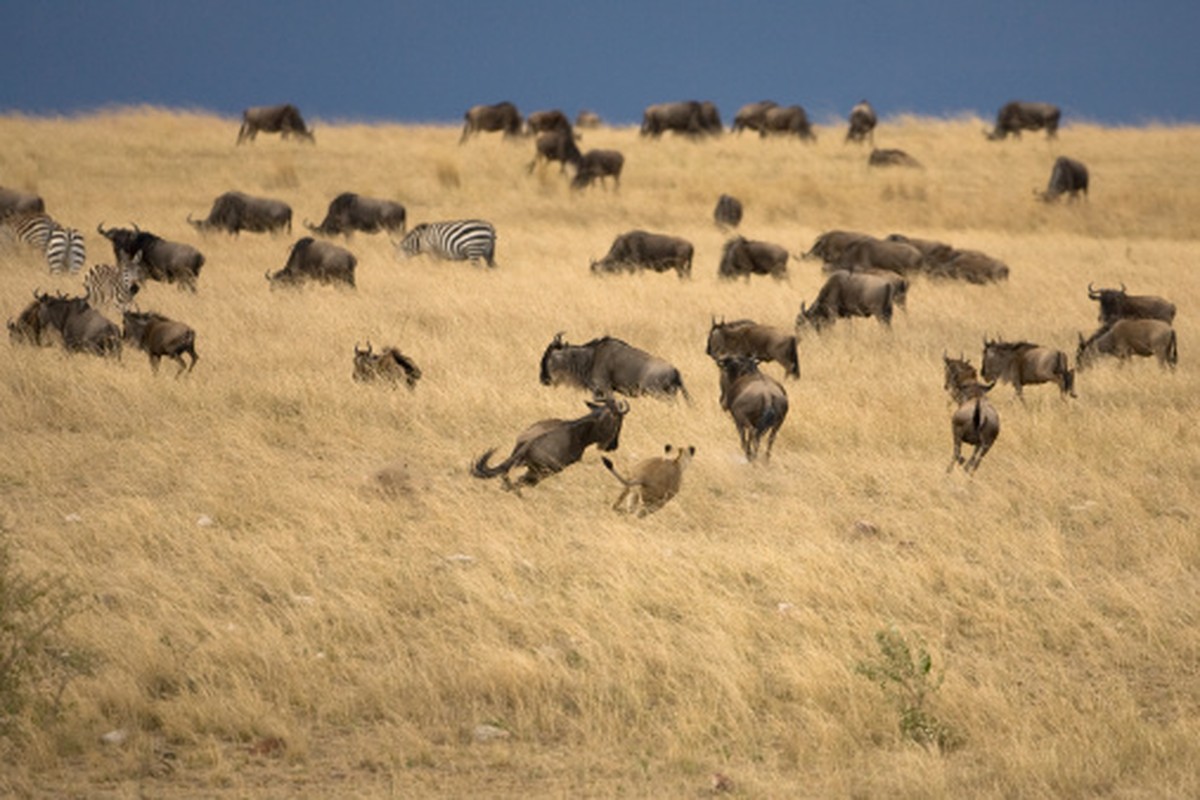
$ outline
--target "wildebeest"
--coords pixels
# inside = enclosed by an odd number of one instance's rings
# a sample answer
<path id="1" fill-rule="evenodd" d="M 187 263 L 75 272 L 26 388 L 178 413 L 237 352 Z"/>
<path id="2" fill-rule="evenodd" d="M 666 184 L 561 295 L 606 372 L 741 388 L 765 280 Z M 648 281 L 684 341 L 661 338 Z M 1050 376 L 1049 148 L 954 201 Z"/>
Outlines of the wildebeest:
<path id="1" fill-rule="evenodd" d="M 42 341 L 41 308 L 41 298 L 35 290 L 34 299 L 18 316 L 15 320 L 11 318 L 6 322 L 10 337 L 10 342 L 14 344 L 28 344 L 38 346 L 50 344 Z"/>
<path id="2" fill-rule="evenodd" d="M 925 270 L 929 271 L 948 263 L 957 255 L 957 251 L 950 245 L 936 240 L 921 239 L 897 233 L 893 233 L 886 237 L 887 241 L 901 242 L 916 248 L 920 253 Z"/>
<path id="3" fill-rule="evenodd" d="M 460 144 L 466 141 L 470 135 L 482 132 L 502 131 L 505 137 L 518 135 L 522 128 L 522 118 L 515 105 L 510 102 L 505 101 L 492 105 L 475 105 L 464 113 L 464 126 L 460 140 Z"/>
<path id="4" fill-rule="evenodd" d="M 104 229 L 101 221 L 96 230 L 111 241 L 118 264 L 134 261 L 140 253 L 141 259 L 142 278 L 176 284 L 195 293 L 199 273 L 205 262 L 205 257 L 200 251 L 188 244 L 166 240 L 152 233 L 140 230 L 135 224 L 133 229 L 119 228 Z"/>
<path id="5" fill-rule="evenodd" d="M 914 168 L 921 168 L 921 163 L 916 159 L 903 150 L 892 148 L 882 149 L 874 148 L 870 154 L 868 160 L 868 166 L 898 166 Z"/>
<path id="6" fill-rule="evenodd" d="M 344 283 L 353 288 L 355 284 L 355 270 L 358 260 L 351 252 L 337 245 L 305 236 L 293 244 L 284 267 L 273 275 L 267 270 L 266 277 L 273 289 L 276 285 L 295 286 L 311 280 L 326 284 Z"/>
<path id="7" fill-rule="evenodd" d="M 1060 389 L 1060 394 L 1063 398 L 1076 396 L 1074 389 L 1074 371 L 1070 369 L 1067 355 L 1059 350 L 1024 341 L 1011 342 L 999 341 L 990 341 L 985 338 L 981 369 L 983 379 L 989 381 L 1001 380 L 1012 384 L 1018 397 L 1023 400 L 1023 386 L 1042 383 L 1055 383 Z"/>
<path id="8" fill-rule="evenodd" d="M 604 465 L 625 487 L 612 506 L 614 510 L 622 510 L 643 517 L 660 509 L 680 491 L 683 473 L 694 456 L 696 447 L 692 446 L 677 448 L 668 443 L 664 448 L 664 456 L 642 460 L 633 467 L 628 477 L 622 476 L 607 456 L 601 458 Z"/>
<path id="9" fill-rule="evenodd" d="M 1081 192 L 1085 199 L 1088 193 L 1089 179 L 1088 169 L 1083 163 L 1065 156 L 1059 156 L 1054 163 L 1047 188 L 1044 192 L 1038 193 L 1039 198 L 1046 202 L 1051 202 L 1056 200 L 1064 194 L 1068 195 L 1069 200 L 1078 200 Z"/>
<path id="10" fill-rule="evenodd" d="M 31 213 L 45 213 L 45 202 L 40 196 L 3 187 L 0 187 L 0 220 L 12 215 Z"/>
<path id="11" fill-rule="evenodd" d="M 488 450 L 474 462 L 471 472 L 473 476 L 484 479 L 502 476 L 504 489 L 519 491 L 522 486 L 531 486 L 579 461 L 587 447 L 594 444 L 602 451 L 611 452 L 617 448 L 623 420 L 629 409 L 628 402 L 606 398 L 602 400 L 586 402 L 590 412 L 575 420 L 547 419 L 533 424 L 519 435 L 509 457 L 493 467 L 487 464 L 495 449 Z M 509 480 L 508 471 L 523 466 L 527 471 L 514 483 Z"/>
<path id="12" fill-rule="evenodd" d="M 584 153 L 576 165 L 577 171 L 571 185 L 573 189 L 582 189 L 592 184 L 595 180 L 599 179 L 603 187 L 607 188 L 607 178 L 612 177 L 617 190 L 620 186 L 620 178 L 624 163 L 624 155 L 618 151 L 607 149 L 593 149 Z"/>
<path id="13" fill-rule="evenodd" d="M 804 108 L 798 105 L 792 105 L 787 107 L 775 106 L 767 109 L 763 117 L 762 125 L 758 128 L 760 137 L 765 137 L 770 134 L 794 135 L 803 140 L 816 141 L 816 137 Z"/>
<path id="14" fill-rule="evenodd" d="M 368 340 L 366 349 L 360 349 L 356 344 L 354 348 L 354 358 L 353 379 L 360 382 L 383 381 L 398 385 L 401 381 L 411 390 L 415 388 L 417 382 L 422 376 L 422 372 L 412 359 L 402 354 L 400 350 L 394 347 L 385 347 L 376 353 Z"/>
<path id="15" fill-rule="evenodd" d="M 1088 298 L 1099 303 L 1099 321 L 1107 324 L 1122 318 L 1158 319 L 1169 324 L 1173 323 L 1176 313 L 1176 306 L 1162 297 L 1150 295 L 1128 295 L 1123 283 L 1120 289 L 1094 289 L 1090 282 L 1088 288 Z"/>
<path id="16" fill-rule="evenodd" d="M 640 133 L 644 136 L 658 137 L 667 130 L 693 136 L 708 134 L 713 135 L 721 133 L 719 114 L 714 104 L 708 101 L 681 101 L 649 105 L 644 111 Z"/>
<path id="17" fill-rule="evenodd" d="M 561 131 L 574 136 L 572 125 L 564 113 L 558 109 L 531 112 L 525 120 L 527 131 L 531 134 L 537 134 L 552 131 Z"/>
<path id="18" fill-rule="evenodd" d="M 745 356 L 761 361 L 775 361 L 784 367 L 786 376 L 799 379 L 800 375 L 796 336 L 792 333 L 747 319 L 726 322 L 713 319 L 706 345 L 706 354 L 715 359 L 727 356 Z"/>
<path id="19" fill-rule="evenodd" d="M 873 145 L 873 131 L 877 123 L 877 117 L 875 112 L 868 101 L 863 99 L 853 106 L 849 115 L 849 126 L 845 141 L 861 142 L 868 139 Z"/>
<path id="20" fill-rule="evenodd" d="M 348 237 L 354 232 L 374 233 L 383 230 L 389 233 L 404 233 L 406 229 L 406 208 L 401 204 L 393 201 L 363 196 L 353 192 L 343 192 L 335 197 L 329 204 L 325 218 L 317 227 L 305 220 L 305 226 L 314 233 L 326 236 L 343 235 Z"/>
<path id="21" fill-rule="evenodd" d="M 551 386 L 565 383 L 589 390 L 597 397 L 609 396 L 615 392 L 631 396 L 647 395 L 672 396 L 678 393 L 691 402 L 678 369 L 668 362 L 612 336 L 599 337 L 581 345 L 571 345 L 563 340 L 563 333 L 559 331 L 545 350 L 540 363 L 539 380 L 544 385 Z"/>
<path id="22" fill-rule="evenodd" d="M 743 207 L 741 202 L 736 198 L 727 194 L 721 194 L 714 209 L 714 220 L 719 227 L 736 228 L 741 222 L 743 215 Z"/>
<path id="23" fill-rule="evenodd" d="M 199 231 L 222 230 L 237 236 L 241 231 L 275 233 L 286 230 L 290 234 L 292 227 L 292 208 L 286 203 L 279 200 L 251 196 L 238 191 L 230 191 L 217 196 L 206 219 L 194 220 L 189 212 L 187 221 Z"/>
<path id="24" fill-rule="evenodd" d="M 748 240 L 741 236 L 737 236 L 728 240 L 724 247 L 718 270 L 718 276 L 722 278 L 734 278 L 745 275 L 747 282 L 752 274 L 769 275 L 778 280 L 787 279 L 787 266 L 788 254 L 785 248 L 773 243 L 762 241 Z"/>
<path id="25" fill-rule="evenodd" d="M 832 262 L 827 262 L 828 267 L 834 269 L 848 269 L 871 268 L 887 270 L 902 275 L 920 271 L 923 265 L 923 257 L 921 251 L 913 245 L 901 241 L 876 239 L 872 236 L 848 242 Z"/>
<path id="26" fill-rule="evenodd" d="M 599 261 L 593 261 L 590 266 L 593 273 L 627 271 L 646 269 L 658 272 L 674 269 L 681 278 L 690 277 L 694 247 L 690 242 L 682 238 L 638 230 L 634 230 L 617 236 L 606 255 Z"/>
<path id="27" fill-rule="evenodd" d="M 956 463 L 962 465 L 965 471 L 970 474 L 977 470 L 982 459 L 995 443 L 1000 431 L 999 414 L 986 397 L 986 393 L 994 386 L 973 382 L 959 388 L 959 405 L 952 415 L 951 422 L 953 441 L 952 458 L 946 471 L 951 472 Z M 974 445 L 974 449 L 970 457 L 964 460 L 960 453 L 963 443 Z"/>
<path id="28" fill-rule="evenodd" d="M 983 284 L 1005 280 L 1009 277 L 1009 268 L 1002 262 L 984 253 L 974 250 L 955 250 L 952 258 L 942 263 L 927 264 L 927 274 L 935 278 L 947 278 L 961 280 L 976 284 Z"/>
<path id="29" fill-rule="evenodd" d="M 577 115 L 574 124 L 576 128 L 587 128 L 591 129 L 600 127 L 602 122 L 600 117 L 596 112 L 588 110 L 580 110 Z"/>
<path id="30" fill-rule="evenodd" d="M 548 162 L 556 161 L 560 162 L 560 172 L 565 172 L 568 163 L 578 167 L 583 155 L 577 146 L 573 133 L 569 130 L 552 130 L 538 135 L 535 144 L 535 154 L 533 159 L 527 167 L 527 172 L 532 173 L 537 165 L 542 161 Z"/>
<path id="31" fill-rule="evenodd" d="M 283 104 L 271 106 L 253 107 L 245 109 L 243 113 L 243 121 L 237 137 L 238 146 L 245 140 L 254 141 L 259 132 L 280 133 L 283 140 L 293 135 L 308 142 L 315 143 L 315 137 L 312 129 L 307 127 L 297 107 L 291 104 Z"/>
<path id="32" fill-rule="evenodd" d="M 776 102 L 769 100 L 764 100 L 756 102 L 748 103 L 740 108 L 736 114 L 731 125 L 731 133 L 738 133 L 746 129 L 762 132 L 766 115 L 769 110 L 778 106 Z"/>
<path id="33" fill-rule="evenodd" d="M 38 309 L 36 323 L 33 327 L 35 343 L 40 344 L 42 335 L 52 330 L 60 335 L 65 349 L 74 352 L 82 351 L 100 355 L 121 355 L 121 334 L 117 326 L 89 304 L 85 298 L 57 296 L 35 294 Z"/>
<path id="34" fill-rule="evenodd" d="M 726 356 L 716 360 L 720 375 L 720 404 L 722 409 L 730 413 L 734 420 L 742 448 L 748 461 L 754 461 L 758 457 L 762 436 L 767 435 L 766 453 L 762 456 L 764 462 L 769 460 L 775 438 L 788 413 L 788 396 L 782 385 L 759 370 L 755 359 L 743 356 Z"/>
<path id="35" fill-rule="evenodd" d="M 824 263 L 835 263 L 842 260 L 844 253 L 852 246 L 863 240 L 875 240 L 874 236 L 856 231 L 838 230 L 832 230 L 821 234 L 815 239 L 812 246 L 801 256 L 806 259 L 814 257 L 821 258 Z"/>
<path id="36" fill-rule="evenodd" d="M 1121 318 L 1100 328 L 1085 340 L 1080 333 L 1076 361 L 1077 368 L 1082 370 L 1101 355 L 1110 355 L 1123 360 L 1135 356 L 1146 357 L 1155 356 L 1160 366 L 1168 366 L 1174 368 L 1178 360 L 1177 340 L 1175 332 L 1171 325 L 1159 319 L 1147 319 Z"/>
<path id="37" fill-rule="evenodd" d="M 961 357 L 956 359 L 943 353 L 944 369 L 944 388 L 956 402 L 962 402 L 971 396 L 972 386 L 979 383 L 978 372 L 969 360 Z M 988 389 L 993 387 L 989 384 Z"/>
<path id="38" fill-rule="evenodd" d="M 134 344 L 148 354 L 152 371 L 157 374 L 161 357 L 166 356 L 178 363 L 177 379 L 185 370 L 191 372 L 198 358 L 195 348 L 195 332 L 190 326 L 153 312 L 139 312 L 125 311 L 123 315 L 124 330 L 123 339 Z M 190 364 L 185 364 L 183 356 L 186 352 L 190 357 Z"/>
<path id="39" fill-rule="evenodd" d="M 1055 138 L 1062 113 L 1057 106 L 1046 103 L 1011 101 L 1002 106 L 998 113 L 994 129 L 990 132 L 985 132 L 989 140 L 1001 140 L 1012 134 L 1019 139 L 1022 130 L 1037 130 L 1046 129 L 1048 138 Z"/>
<path id="40" fill-rule="evenodd" d="M 830 274 L 811 307 L 806 306 L 803 302 L 795 321 L 798 329 L 810 324 L 818 332 L 838 319 L 859 316 L 877 318 L 881 324 L 890 325 L 893 314 L 897 287 L 884 277 L 868 273 L 839 270 Z"/>

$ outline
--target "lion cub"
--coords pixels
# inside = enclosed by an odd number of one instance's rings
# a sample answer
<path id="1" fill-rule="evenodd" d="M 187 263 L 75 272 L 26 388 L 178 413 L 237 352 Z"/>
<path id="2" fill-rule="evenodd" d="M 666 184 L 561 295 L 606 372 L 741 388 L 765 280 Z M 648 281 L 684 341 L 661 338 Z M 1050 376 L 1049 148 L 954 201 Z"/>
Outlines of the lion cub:
<path id="1" fill-rule="evenodd" d="M 664 447 L 665 456 L 646 459 L 635 465 L 629 478 L 620 475 L 609 458 L 601 457 L 605 467 L 626 487 L 613 505 L 614 510 L 621 510 L 624 504 L 628 513 L 636 513 L 640 517 L 658 510 L 677 494 L 680 488 L 683 472 L 694 456 L 696 447 L 676 448 L 669 444 Z"/>

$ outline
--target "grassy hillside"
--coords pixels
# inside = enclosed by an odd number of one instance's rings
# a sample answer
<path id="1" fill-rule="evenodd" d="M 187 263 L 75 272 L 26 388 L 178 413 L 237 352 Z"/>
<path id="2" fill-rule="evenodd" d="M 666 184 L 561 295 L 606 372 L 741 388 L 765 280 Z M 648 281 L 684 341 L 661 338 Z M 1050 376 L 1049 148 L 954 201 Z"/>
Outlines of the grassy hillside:
<path id="1" fill-rule="evenodd" d="M 58 577 L 85 600 L 55 643 L 91 655 L 91 672 L 67 683 L 56 719 L 25 709 L 1 741 L 0 793 L 96 796 L 702 796 L 718 771 L 745 797 L 1193 797 L 1200 794 L 1200 476 L 1196 342 L 1200 342 L 1200 130 L 1067 126 L 1057 140 L 985 141 L 983 120 L 884 119 L 875 143 L 908 150 L 924 170 L 868 170 L 867 152 L 826 127 L 815 145 L 727 135 L 715 141 L 641 140 L 634 128 L 586 131 L 581 147 L 616 147 L 627 157 L 621 190 L 572 193 L 556 166 L 527 173 L 533 142 L 482 136 L 460 147 L 455 128 L 318 124 L 315 147 L 266 137 L 235 148 L 236 120 L 145 108 L 67 119 L 0 118 L 0 185 L 41 193 L 55 218 L 86 232 L 90 263 L 113 260 L 96 224 L 138 226 L 199 247 L 207 257 L 196 295 L 150 283 L 138 303 L 193 326 L 201 359 L 191 376 L 152 375 L 145 355 L 128 347 L 119 362 L 5 343 L 0 361 L 0 531 L 18 575 Z M 788 282 L 717 280 L 723 239 L 710 217 L 722 191 L 745 202 L 741 233 L 801 252 L 831 227 L 934 238 L 993 254 L 1011 267 L 1009 282 L 988 287 L 916 279 L 891 329 L 860 318 L 800 341 L 802 380 L 785 382 L 792 406 L 769 465 L 745 463 L 703 347 L 713 315 L 788 326 L 824 280 L 817 262 L 792 260 Z M 538 359 L 558 330 L 574 343 L 610 333 L 679 366 L 694 403 L 634 398 L 614 460 L 623 468 L 671 443 L 698 448 L 678 498 L 640 521 L 609 510 L 620 488 L 595 453 L 519 497 L 469 475 L 470 462 L 541 418 L 582 416 L 584 392 L 538 384 Z M 1055 387 L 995 388 L 1001 436 L 974 479 L 945 469 L 952 450 L 942 352 L 978 359 L 983 336 L 1036 340 L 1068 351 L 1097 324 L 1090 283 L 1167 296 L 1178 305 L 1179 369 L 1105 363 L 1078 376 L 1078 400 L 1061 401 Z M 345 189 L 401 201 L 412 223 L 478 215 L 496 224 L 498 270 L 396 256 L 386 236 L 354 236 L 358 289 L 269 290 L 263 272 L 282 268 L 291 242 Z M 891 699 L 859 669 L 883 658 L 875 635 L 892 629 L 932 657 L 924 709 L 959 743 L 945 752 L 912 742 Z M 587 265 L 632 227 L 676 234 L 696 244 L 693 279 L 654 274 L 593 277 Z M 229 188 L 285 200 L 296 210 L 292 236 L 198 234 L 185 221 Z M 78 292 L 80 278 L 50 276 L 36 254 L 0 241 L 0 312 L 15 317 L 36 289 Z M 398 345 L 424 372 L 415 392 L 360 385 L 350 379 L 354 345 Z M 1034 201 L 1060 153 L 1092 168 L 1090 200 L 1054 206 Z M 400 463 L 406 477 L 382 492 L 376 471 Z"/>

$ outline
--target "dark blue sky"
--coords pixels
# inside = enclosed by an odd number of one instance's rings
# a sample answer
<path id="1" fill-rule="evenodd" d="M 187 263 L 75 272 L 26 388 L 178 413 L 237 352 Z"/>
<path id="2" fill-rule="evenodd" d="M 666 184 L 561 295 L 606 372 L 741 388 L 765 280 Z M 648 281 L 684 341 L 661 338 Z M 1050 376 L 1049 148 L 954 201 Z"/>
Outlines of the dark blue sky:
<path id="1" fill-rule="evenodd" d="M 1064 125 L 1073 119 L 1107 123 L 1200 122 L 1200 2 L 1196 0 L 1003 0 L 913 0 L 904 3 L 832 2 L 573 2 L 569 0 L 376 2 L 213 0 L 48 1 L 0 2 L 0 113 L 60 114 L 140 103 L 237 115 L 245 106 L 294 101 L 309 119 L 458 123 L 469 105 L 510 99 L 524 112 L 558 106 L 569 114 L 590 107 L 612 122 L 637 122 L 648 103 L 693 98 L 714 100 L 727 123 L 739 105 L 763 98 L 802 104 L 816 121 L 843 118 L 855 101 L 867 97 L 882 116 L 904 113 L 939 116 L 973 112 L 989 118 L 1009 99 L 1046 100 L 1064 108 Z"/>

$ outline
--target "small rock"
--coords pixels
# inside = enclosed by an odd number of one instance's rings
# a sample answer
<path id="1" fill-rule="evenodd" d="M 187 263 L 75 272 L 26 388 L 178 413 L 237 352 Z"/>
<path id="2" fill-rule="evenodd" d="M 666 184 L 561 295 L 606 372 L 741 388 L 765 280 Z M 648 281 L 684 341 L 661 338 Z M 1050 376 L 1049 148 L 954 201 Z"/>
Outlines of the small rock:
<path id="1" fill-rule="evenodd" d="M 211 527 L 215 525 L 215 520 L 211 516 L 207 515 L 201 515 L 197 520 L 197 525 L 201 527 Z"/>
<path id="2" fill-rule="evenodd" d="M 82 516 L 77 513 L 71 513 L 64 516 L 64 521 L 70 523 L 78 523 L 82 521 Z"/>
<path id="3" fill-rule="evenodd" d="M 853 524 L 852 530 L 855 535 L 861 537 L 877 537 L 880 532 L 878 526 L 871 522 L 860 519 Z"/>
<path id="4" fill-rule="evenodd" d="M 476 741 L 483 742 L 509 738 L 512 735 L 508 731 L 500 727 L 488 724 L 481 724 L 474 729 L 473 734 Z"/>
<path id="5" fill-rule="evenodd" d="M 460 554 L 454 554 L 446 557 L 446 560 L 453 563 L 464 565 L 470 565 L 476 562 L 475 557 L 465 554 L 458 553 Z"/>
<path id="6" fill-rule="evenodd" d="M 99 738 L 103 744 L 115 746 L 123 744 L 128 738 L 128 733 L 126 729 L 115 729 L 104 734 Z"/>

